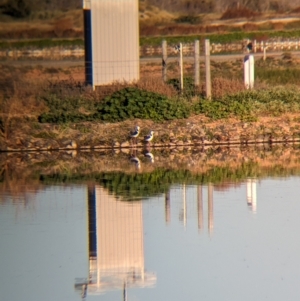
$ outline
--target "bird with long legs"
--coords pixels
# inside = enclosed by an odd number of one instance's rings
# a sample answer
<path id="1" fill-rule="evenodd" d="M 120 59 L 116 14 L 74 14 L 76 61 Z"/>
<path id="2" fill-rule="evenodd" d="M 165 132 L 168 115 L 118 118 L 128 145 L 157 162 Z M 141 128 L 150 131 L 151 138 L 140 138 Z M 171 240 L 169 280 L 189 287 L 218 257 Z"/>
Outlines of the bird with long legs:
<path id="1" fill-rule="evenodd" d="M 152 140 L 154 136 L 154 132 L 152 129 L 149 134 L 145 136 L 144 137 L 144 142 L 146 143 L 150 143 Z"/>
<path id="2" fill-rule="evenodd" d="M 137 140 L 137 136 L 138 137 L 140 132 L 140 128 L 139 126 L 135 126 L 134 130 L 132 131 L 130 131 L 130 135 L 131 141 L 132 143 L 136 144 Z"/>

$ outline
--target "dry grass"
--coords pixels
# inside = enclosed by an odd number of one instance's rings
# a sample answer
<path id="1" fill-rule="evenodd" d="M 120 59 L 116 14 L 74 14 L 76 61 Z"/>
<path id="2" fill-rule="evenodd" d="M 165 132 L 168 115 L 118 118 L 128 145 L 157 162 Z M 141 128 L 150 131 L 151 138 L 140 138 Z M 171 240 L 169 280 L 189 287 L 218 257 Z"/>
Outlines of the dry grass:
<path id="1" fill-rule="evenodd" d="M 273 30 L 289 29 L 299 28 L 298 20 L 292 22 L 287 19 L 279 24 L 271 20 L 277 17 L 289 17 L 292 12 L 297 19 L 298 7 L 291 12 L 279 15 L 274 13 L 261 15 L 247 8 L 240 7 L 227 9 L 222 15 L 214 12 L 205 14 L 201 13 L 180 14 L 178 11 L 172 13 L 148 4 L 147 1 L 140 1 L 139 13 L 140 31 L 141 36 L 174 35 L 202 34 L 209 33 L 222 33 L 226 31 L 235 31 L 237 30 L 248 31 L 268 29 Z M 21 20 L 13 19 L 6 20 L 5 18 L 0 20 L 0 38 L 5 39 L 52 38 L 83 38 L 83 16 L 82 9 L 73 9 L 65 11 L 35 11 L 29 18 Z M 191 23 L 177 23 L 177 20 L 185 16 L 190 17 Z M 242 18 L 249 20 L 247 24 L 235 24 Z M 191 22 L 196 18 L 202 21 L 197 24 Z M 261 26 L 262 20 L 271 21 Z"/>
<path id="2" fill-rule="evenodd" d="M 233 8 L 228 8 L 222 15 L 220 19 L 222 20 L 233 19 L 245 18 L 250 19 L 259 16 L 259 13 L 253 11 L 245 7 L 237 7 Z"/>
<path id="3" fill-rule="evenodd" d="M 228 95 L 240 92 L 241 91 L 245 90 L 244 82 L 242 80 L 232 79 L 222 78 L 218 77 L 213 79 L 212 84 L 212 93 L 214 97 L 218 98 L 223 96 L 226 94 Z"/>

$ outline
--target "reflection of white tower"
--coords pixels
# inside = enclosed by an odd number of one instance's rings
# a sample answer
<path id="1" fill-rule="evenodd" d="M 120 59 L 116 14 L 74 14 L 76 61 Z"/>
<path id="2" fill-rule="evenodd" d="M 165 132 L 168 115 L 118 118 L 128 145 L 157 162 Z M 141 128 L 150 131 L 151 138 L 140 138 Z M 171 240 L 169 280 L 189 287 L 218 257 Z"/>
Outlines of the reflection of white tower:
<path id="1" fill-rule="evenodd" d="M 256 212 L 257 206 L 256 189 L 256 179 L 247 179 L 247 203 L 249 207 L 251 207 L 253 212 Z"/>
<path id="2" fill-rule="evenodd" d="M 95 294 L 102 293 L 107 290 L 122 289 L 125 297 L 126 289 L 130 287 L 141 287 L 150 286 L 154 284 L 156 280 L 155 276 L 149 273 L 145 273 L 144 268 L 143 224 L 142 213 L 142 202 L 138 201 L 128 202 L 117 200 L 116 197 L 100 186 L 96 186 L 94 190 L 89 192 L 89 249 L 90 253 L 89 268 L 89 279 L 86 283 L 87 287 L 87 294 Z M 81 285 L 85 283 L 81 281 Z"/>

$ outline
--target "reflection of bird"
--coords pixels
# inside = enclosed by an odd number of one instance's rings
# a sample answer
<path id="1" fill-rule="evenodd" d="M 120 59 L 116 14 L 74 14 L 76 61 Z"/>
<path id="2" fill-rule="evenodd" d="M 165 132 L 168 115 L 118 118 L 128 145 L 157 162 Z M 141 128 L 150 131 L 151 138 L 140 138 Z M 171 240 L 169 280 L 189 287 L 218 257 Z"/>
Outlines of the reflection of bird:
<path id="1" fill-rule="evenodd" d="M 134 155 L 131 155 L 130 160 L 130 162 L 134 163 L 136 168 L 139 169 L 140 169 L 141 165 L 141 163 L 138 157 Z"/>
<path id="2" fill-rule="evenodd" d="M 149 142 L 152 141 L 154 135 L 154 131 L 151 130 L 149 134 L 145 136 L 144 135 L 144 140 L 145 142 Z"/>
<path id="3" fill-rule="evenodd" d="M 130 136 L 133 141 L 134 139 L 135 144 L 136 143 L 136 139 L 138 136 L 140 132 L 140 127 L 138 126 L 136 126 L 134 130 L 130 132 Z"/>
<path id="4" fill-rule="evenodd" d="M 152 163 L 154 163 L 154 156 L 151 152 L 148 152 L 144 153 L 144 156 L 150 159 L 148 160 Z"/>

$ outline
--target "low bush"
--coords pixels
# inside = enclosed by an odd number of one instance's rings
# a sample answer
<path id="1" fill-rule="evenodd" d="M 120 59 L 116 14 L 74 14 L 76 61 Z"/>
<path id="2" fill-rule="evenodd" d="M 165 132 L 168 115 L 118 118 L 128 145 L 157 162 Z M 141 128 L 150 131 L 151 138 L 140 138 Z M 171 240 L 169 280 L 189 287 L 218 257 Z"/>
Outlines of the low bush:
<path id="1" fill-rule="evenodd" d="M 200 99 L 198 103 L 194 104 L 193 112 L 197 114 L 203 114 L 208 117 L 215 120 L 225 118 L 236 117 L 244 121 L 255 121 L 258 116 L 277 116 L 284 113 L 295 113 L 300 111 L 300 93 L 299 89 L 293 88 L 288 89 L 281 87 L 272 88 L 259 90 L 248 90 L 230 95 L 226 95 L 220 98 L 210 100 L 208 99 Z"/>
<path id="2" fill-rule="evenodd" d="M 55 95 L 50 95 L 44 98 L 45 103 L 49 108 L 49 112 L 41 114 L 39 117 L 40 122 L 60 123 L 86 121 L 96 121 L 116 122 L 134 118 L 147 119 L 158 121 L 186 118 L 190 115 L 190 107 L 188 103 L 182 100 L 170 99 L 160 94 L 143 90 L 132 87 L 128 87 L 115 92 L 111 95 L 106 97 L 101 101 L 95 101 L 78 97 L 59 98 Z"/>
<path id="3" fill-rule="evenodd" d="M 190 114 L 189 106 L 185 101 L 181 101 L 174 99 L 171 100 L 164 96 L 156 93 L 129 87 L 116 92 L 110 96 L 106 97 L 97 110 L 97 115 L 100 120 L 113 122 L 136 118 L 143 119 L 150 119 L 155 121 L 159 121 L 176 119 L 187 118 Z"/>
<path id="4" fill-rule="evenodd" d="M 176 24 L 177 23 L 181 23 L 196 24 L 200 24 L 202 23 L 202 19 L 201 16 L 193 15 L 185 15 L 181 16 L 175 19 Z"/>

